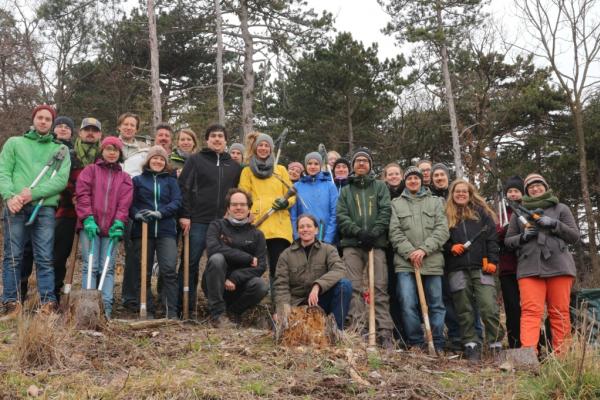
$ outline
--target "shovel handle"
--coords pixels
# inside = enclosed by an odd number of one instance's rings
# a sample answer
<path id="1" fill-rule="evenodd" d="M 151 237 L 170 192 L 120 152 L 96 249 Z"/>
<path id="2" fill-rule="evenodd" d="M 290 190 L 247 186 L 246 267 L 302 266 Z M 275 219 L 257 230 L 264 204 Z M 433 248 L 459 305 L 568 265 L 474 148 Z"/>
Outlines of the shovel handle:
<path id="1" fill-rule="evenodd" d="M 370 347 L 374 347 L 376 344 L 376 330 L 375 307 L 375 285 L 374 262 L 374 251 L 375 250 L 371 249 L 368 254 L 368 267 L 369 289 L 370 298 L 369 305 L 369 335 L 368 342 Z"/>
<path id="2" fill-rule="evenodd" d="M 184 321 L 189 319 L 189 232 L 184 235 L 184 240 L 183 253 L 184 257 L 183 274 L 183 310 L 182 312 Z"/>
<path id="3" fill-rule="evenodd" d="M 71 251 L 71 257 L 69 265 L 66 274 L 63 287 L 63 295 L 60 302 L 61 306 L 61 310 L 65 311 L 68 306 L 69 302 L 70 294 L 72 286 L 73 278 L 77 260 L 77 251 L 79 243 L 79 234 L 75 232 L 75 234 Z"/>
<path id="4" fill-rule="evenodd" d="M 87 276 L 86 289 L 91 290 L 92 288 L 92 279 L 94 255 L 94 244 L 95 238 L 90 241 L 90 249 L 88 257 L 88 272 Z"/>
<path id="5" fill-rule="evenodd" d="M 146 303 L 147 299 L 147 258 L 148 236 L 148 226 L 147 222 L 142 222 L 142 234 L 141 257 L 141 282 L 140 305 L 140 319 L 146 319 L 147 315 L 147 307 Z"/>
<path id="6" fill-rule="evenodd" d="M 435 348 L 433 341 L 432 334 L 428 312 L 428 308 L 424 291 L 421 274 L 419 269 L 415 268 L 415 277 L 419 299 L 425 327 L 426 335 L 426 339 L 428 347 L 428 351 L 430 355 L 436 355 Z"/>
<path id="7" fill-rule="evenodd" d="M 108 247 L 106 258 L 104 263 L 100 280 L 98 287 L 98 290 L 101 291 L 103 287 L 108 269 L 111 259 L 111 255 L 113 250 L 114 244 L 114 240 L 111 240 Z"/>

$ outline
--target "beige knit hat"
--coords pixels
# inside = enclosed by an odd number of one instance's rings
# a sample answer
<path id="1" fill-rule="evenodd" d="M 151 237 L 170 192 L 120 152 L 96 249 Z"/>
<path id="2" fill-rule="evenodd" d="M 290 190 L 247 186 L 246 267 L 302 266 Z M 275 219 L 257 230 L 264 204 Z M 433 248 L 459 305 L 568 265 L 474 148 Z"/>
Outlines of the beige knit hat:
<path id="1" fill-rule="evenodd" d="M 160 156 L 164 159 L 166 164 L 170 163 L 169 162 L 169 158 L 166 151 L 163 147 L 159 145 L 154 145 L 156 146 L 153 146 L 148 150 L 144 164 L 145 167 L 147 167 L 152 157 L 156 156 Z"/>
<path id="2" fill-rule="evenodd" d="M 534 183 L 542 183 L 545 187 L 547 191 L 549 188 L 549 186 L 545 179 L 541 174 L 536 173 L 532 173 L 528 175 L 527 176 L 524 181 L 524 187 L 526 192 L 527 192 L 528 186 Z"/>

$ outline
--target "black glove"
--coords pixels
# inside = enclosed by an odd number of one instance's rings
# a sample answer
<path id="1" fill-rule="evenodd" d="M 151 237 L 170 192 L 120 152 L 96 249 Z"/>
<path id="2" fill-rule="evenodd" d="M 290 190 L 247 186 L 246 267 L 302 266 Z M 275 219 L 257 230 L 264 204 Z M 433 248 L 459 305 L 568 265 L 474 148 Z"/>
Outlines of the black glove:
<path id="1" fill-rule="evenodd" d="M 359 246 L 364 249 L 366 250 L 370 250 L 372 249 L 375 242 L 376 238 L 374 235 L 369 232 L 365 230 L 361 230 L 358 234 L 358 238 Z"/>
<path id="2" fill-rule="evenodd" d="M 558 222 L 556 219 L 546 216 L 542 217 L 535 221 L 540 227 L 552 229 L 556 228 Z"/>
<path id="3" fill-rule="evenodd" d="M 287 199 L 283 197 L 280 197 L 275 200 L 272 205 L 272 208 L 277 211 L 287 209 L 289 205 L 289 203 Z"/>
<path id="4" fill-rule="evenodd" d="M 536 226 L 528 226 L 521 235 L 520 240 L 521 243 L 525 243 L 532 239 L 533 238 L 538 236 L 539 230 Z"/>

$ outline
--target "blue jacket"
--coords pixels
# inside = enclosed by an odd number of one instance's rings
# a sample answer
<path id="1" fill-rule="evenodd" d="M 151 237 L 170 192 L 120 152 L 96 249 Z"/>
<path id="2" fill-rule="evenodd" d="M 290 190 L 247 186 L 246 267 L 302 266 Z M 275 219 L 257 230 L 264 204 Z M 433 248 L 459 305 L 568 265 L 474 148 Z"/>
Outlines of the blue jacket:
<path id="1" fill-rule="evenodd" d="M 320 228 L 319 237 L 322 241 L 330 244 L 335 242 L 336 228 L 336 207 L 338 195 L 338 191 L 331 179 L 331 175 L 327 172 L 319 172 L 316 176 L 303 176 L 294 185 L 298 193 L 296 203 L 290 210 L 294 239 L 298 239 L 297 226 L 297 219 L 301 214 L 306 213 L 314 215 L 319 222 Z"/>
<path id="2" fill-rule="evenodd" d="M 177 237 L 176 221 L 176 217 L 182 201 L 180 189 L 176 178 L 168 172 L 155 173 L 145 169 L 142 174 L 133 178 L 134 192 L 134 196 L 132 205 L 129 211 L 130 216 L 134 221 L 132 229 L 132 238 L 137 238 L 141 237 L 141 228 L 142 222 L 135 219 L 135 215 L 140 211 L 146 209 L 155 211 L 159 211 L 162 215 L 161 219 L 149 223 L 148 230 L 148 234 L 150 238 L 168 237 Z"/>

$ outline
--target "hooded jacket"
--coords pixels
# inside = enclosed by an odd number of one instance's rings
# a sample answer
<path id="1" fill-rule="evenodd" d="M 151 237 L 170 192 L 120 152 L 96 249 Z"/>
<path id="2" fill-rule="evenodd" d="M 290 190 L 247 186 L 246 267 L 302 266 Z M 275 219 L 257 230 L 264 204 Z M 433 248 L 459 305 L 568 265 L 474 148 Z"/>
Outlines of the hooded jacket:
<path id="1" fill-rule="evenodd" d="M 294 185 L 297 190 L 297 201 L 290 210 L 292 226 L 294 234 L 294 239 L 298 239 L 297 226 L 297 218 L 304 213 L 309 213 L 315 216 L 319 222 L 321 240 L 327 243 L 334 243 L 336 232 L 336 208 L 338 192 L 335 186 L 331 181 L 331 175 L 327 172 L 319 172 L 316 176 L 303 176 Z"/>
<path id="2" fill-rule="evenodd" d="M 84 168 L 78 178 L 76 186 L 76 210 L 78 219 L 77 230 L 82 229 L 82 221 L 92 215 L 100 230 L 100 236 L 108 237 L 108 230 L 116 219 L 127 225 L 129 212 L 133 196 L 133 185 L 131 179 L 118 163 L 108 163 L 100 158 L 94 163 Z"/>
<path id="3" fill-rule="evenodd" d="M 179 216 L 183 218 L 189 218 L 194 223 L 208 224 L 216 219 L 222 218 L 225 213 L 225 198 L 228 190 L 237 186 L 240 180 L 241 168 L 237 162 L 233 161 L 228 153 L 217 153 L 209 149 L 203 149 L 201 152 L 194 154 L 188 158 L 178 180 L 182 195 L 182 206 Z"/>

